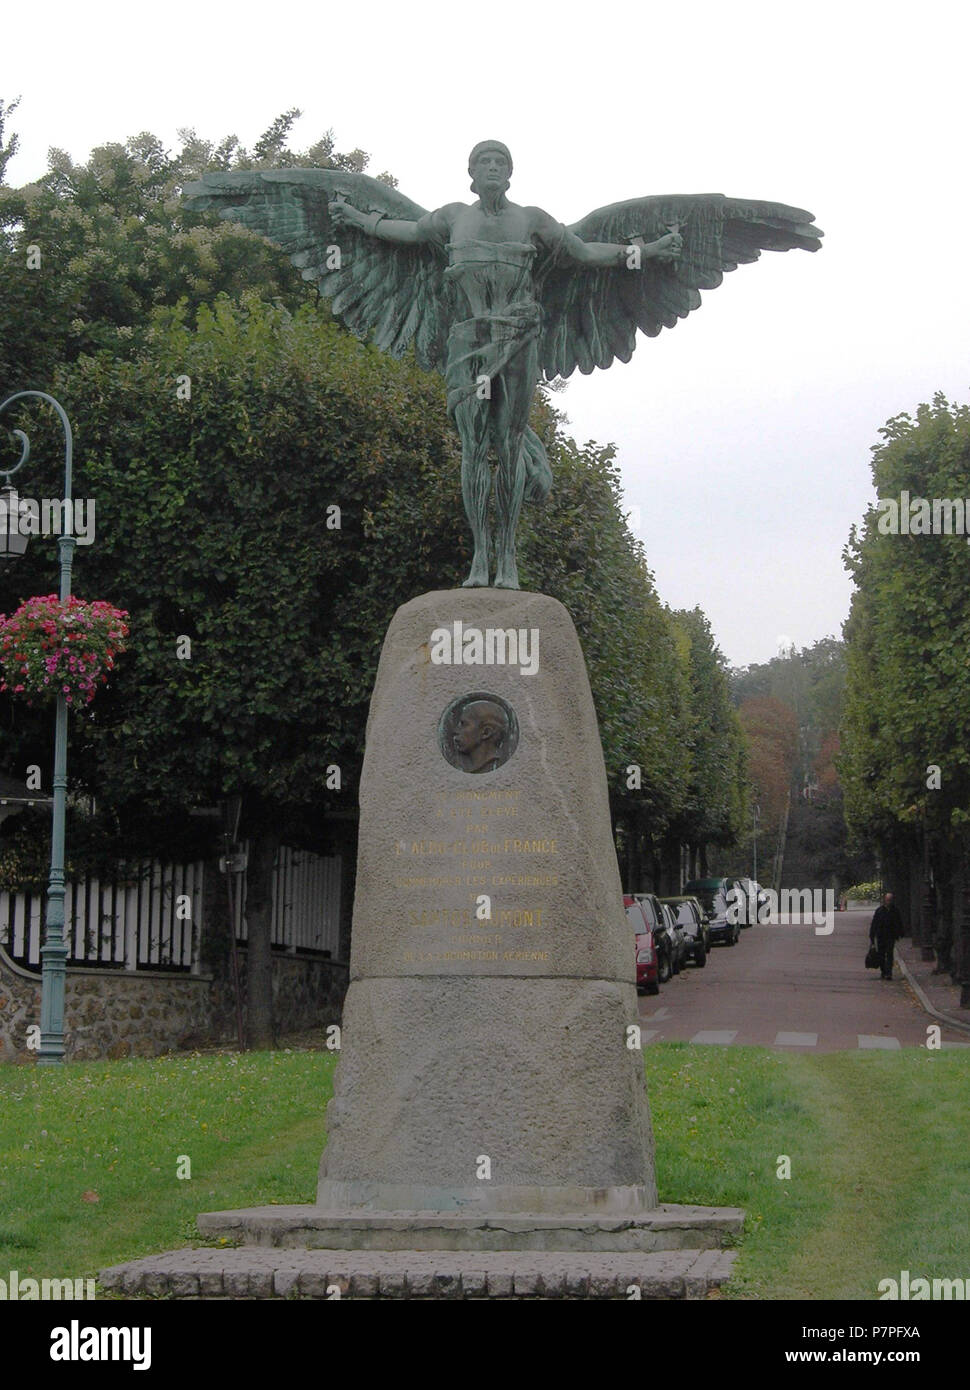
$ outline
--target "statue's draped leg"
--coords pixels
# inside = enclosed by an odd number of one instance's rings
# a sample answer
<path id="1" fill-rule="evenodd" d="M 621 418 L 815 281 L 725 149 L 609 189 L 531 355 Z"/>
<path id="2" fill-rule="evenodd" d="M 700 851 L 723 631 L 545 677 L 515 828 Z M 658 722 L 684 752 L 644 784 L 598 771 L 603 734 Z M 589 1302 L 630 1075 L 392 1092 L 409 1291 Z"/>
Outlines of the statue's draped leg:
<path id="1" fill-rule="evenodd" d="M 537 306 L 526 303 L 514 314 L 481 316 L 455 323 L 449 336 L 446 377 L 448 408 L 461 437 L 463 452 L 462 486 L 464 503 L 475 546 L 475 558 L 466 585 L 479 586 L 487 583 L 487 528 L 487 499 L 491 479 L 487 456 L 493 397 L 499 388 L 526 417 L 536 382 L 535 351 L 540 325 Z M 501 539 L 499 563 L 502 569 L 515 571 L 514 532 L 523 495 L 530 500 L 543 500 L 551 485 L 551 471 L 545 449 L 535 432 L 525 424 L 516 470 L 505 463 L 503 480 L 496 488 L 497 522 Z M 517 389 L 528 393 L 528 401 L 516 401 Z M 482 559 L 485 558 L 485 574 L 482 578 Z"/>
<path id="2" fill-rule="evenodd" d="M 490 378 L 487 373 L 486 349 L 489 343 L 487 332 L 478 320 L 470 320 L 457 325 L 449 337 L 448 371 L 445 378 L 448 388 L 448 408 L 460 436 L 462 447 L 462 493 L 466 516 L 473 534 L 474 556 L 465 587 L 487 587 L 489 582 L 488 555 L 489 546 L 488 503 L 491 485 L 491 474 L 488 461 Z"/>
<path id="3" fill-rule="evenodd" d="M 525 464 L 523 454 L 523 438 L 533 398 L 538 371 L 537 343 L 534 337 L 525 344 L 511 369 L 502 375 L 502 392 L 493 417 L 493 441 L 498 461 L 495 482 L 498 523 L 496 542 L 496 570 L 494 584 L 496 588 L 519 589 L 515 539 L 525 489 Z"/>

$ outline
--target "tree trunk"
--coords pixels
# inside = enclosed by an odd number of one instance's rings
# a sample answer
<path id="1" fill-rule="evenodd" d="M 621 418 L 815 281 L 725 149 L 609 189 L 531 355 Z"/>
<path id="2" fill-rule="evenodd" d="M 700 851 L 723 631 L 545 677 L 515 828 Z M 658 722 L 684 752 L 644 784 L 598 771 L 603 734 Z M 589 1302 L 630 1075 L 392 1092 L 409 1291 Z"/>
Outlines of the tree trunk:
<path id="1" fill-rule="evenodd" d="M 644 888 L 645 834 L 641 816 L 638 811 L 632 818 L 632 828 L 634 848 L 634 877 L 632 891 L 637 892 L 648 891 Z"/>
<path id="2" fill-rule="evenodd" d="M 941 837 L 936 844 L 936 852 L 931 858 L 934 916 L 934 935 L 933 942 L 937 960 L 935 973 L 951 972 L 953 961 L 954 929 L 954 882 L 955 864 L 949 841 Z"/>
<path id="3" fill-rule="evenodd" d="M 664 838 L 659 851 L 659 879 L 661 894 L 665 896 L 675 896 L 680 894 L 682 881 L 680 876 L 681 854 L 681 846 L 677 839 L 669 835 Z"/>
<path id="4" fill-rule="evenodd" d="M 960 1008 L 970 1010 L 970 845 L 964 840 L 962 858 L 960 858 L 960 929 L 959 952 L 956 968 L 959 973 L 960 987 Z"/>
<path id="5" fill-rule="evenodd" d="M 906 852 L 905 874 L 908 886 L 909 920 L 913 944 L 918 948 L 921 944 L 921 866 L 920 854 L 913 841 Z"/>
<path id="6" fill-rule="evenodd" d="M 279 841 L 277 836 L 261 833 L 251 844 L 247 872 L 246 915 L 248 930 L 247 971 L 247 1043 L 250 1048 L 267 1049 L 274 1047 L 276 1042 L 273 1017 L 271 932 L 272 924 L 272 881 Z"/>
<path id="7" fill-rule="evenodd" d="M 921 960 L 929 962 L 935 959 L 934 942 L 935 930 L 933 893 L 930 872 L 930 837 L 924 822 L 921 840 L 920 892 L 919 897 L 920 927 L 920 950 Z"/>

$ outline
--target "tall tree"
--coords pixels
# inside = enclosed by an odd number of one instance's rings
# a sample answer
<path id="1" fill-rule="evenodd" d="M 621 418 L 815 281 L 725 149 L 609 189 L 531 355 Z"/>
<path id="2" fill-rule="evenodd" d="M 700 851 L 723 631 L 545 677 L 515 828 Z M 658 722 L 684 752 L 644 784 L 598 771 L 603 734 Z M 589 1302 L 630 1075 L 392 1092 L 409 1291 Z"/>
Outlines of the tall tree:
<path id="1" fill-rule="evenodd" d="M 939 394 L 915 413 L 896 416 L 880 431 L 883 441 L 873 452 L 873 479 L 881 505 L 870 508 L 860 528 L 853 528 L 845 558 L 856 587 L 846 628 L 848 673 L 840 768 L 846 795 L 846 813 L 853 832 L 879 847 L 891 878 L 900 880 L 924 946 L 934 934 L 932 884 L 946 897 L 946 908 L 936 931 L 936 946 L 945 962 L 957 956 L 953 912 L 957 884 L 967 873 L 967 836 L 970 825 L 970 667 L 965 656 L 970 644 L 970 612 L 966 600 L 970 578 L 970 554 L 965 537 L 943 523 L 942 503 L 958 500 L 962 511 L 970 491 L 970 407 L 952 404 Z M 893 525 L 893 507 L 905 509 L 908 526 Z M 940 505 L 941 529 L 933 530 L 932 500 Z M 909 519 L 909 499 L 925 499 Z M 970 945 L 961 948 L 970 970 Z"/>
<path id="2" fill-rule="evenodd" d="M 708 619 L 699 608 L 673 612 L 673 621 L 687 640 L 690 663 L 691 718 L 693 758 L 683 821 L 683 837 L 692 848 L 692 859 L 702 875 L 707 872 L 708 846 L 725 847 L 732 845 L 742 832 L 747 816 L 747 761 L 741 725 L 732 704 L 724 659 L 715 643 Z"/>
<path id="3" fill-rule="evenodd" d="M 747 698 L 739 707 L 738 716 L 746 737 L 753 790 L 760 808 L 760 830 L 768 840 L 777 839 L 784 819 L 793 780 L 798 749 L 798 722 L 794 711 L 784 702 L 769 696 Z"/>
<path id="4" fill-rule="evenodd" d="M 208 170 L 278 166 L 337 167 L 363 171 L 369 160 L 364 151 L 337 152 L 331 131 L 305 151 L 290 150 L 287 141 L 297 110 L 278 116 L 249 152 L 233 135 L 214 145 L 189 130 L 180 131 L 181 148 L 171 155 L 157 137 L 147 132 L 96 148 L 85 163 L 75 163 L 65 151 L 51 150 L 48 172 L 37 182 L 20 189 L 0 188 L 0 381 L 15 387 L 47 388 L 57 365 L 100 350 L 131 356 L 145 342 L 156 308 L 183 306 L 191 323 L 200 306 L 210 305 L 221 292 L 236 298 L 247 292 L 292 308 L 319 296 L 280 253 L 246 228 L 220 220 L 216 212 L 190 213 L 181 198 L 181 188 Z M 4 151 L 0 122 L 0 171 L 16 147 L 16 136 Z"/>
<path id="5" fill-rule="evenodd" d="M 5 184 L 7 165 L 16 153 L 19 147 L 19 137 L 16 133 L 6 134 L 6 126 L 10 116 L 19 106 L 20 98 L 7 102 L 0 98 L 0 185 Z"/>

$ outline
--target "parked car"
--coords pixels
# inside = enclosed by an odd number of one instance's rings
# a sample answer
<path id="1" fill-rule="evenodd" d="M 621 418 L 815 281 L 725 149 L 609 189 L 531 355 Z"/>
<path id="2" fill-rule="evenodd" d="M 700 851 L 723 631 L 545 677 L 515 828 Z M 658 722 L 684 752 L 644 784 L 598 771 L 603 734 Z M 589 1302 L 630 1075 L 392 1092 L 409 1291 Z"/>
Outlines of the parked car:
<path id="1" fill-rule="evenodd" d="M 675 972 L 675 962 L 680 969 L 676 945 L 669 931 L 669 927 L 659 900 L 654 894 L 644 893 L 637 893 L 632 896 L 642 907 L 647 921 L 653 933 L 658 957 L 658 979 L 661 984 L 667 983 Z"/>
<path id="2" fill-rule="evenodd" d="M 714 896 L 711 913 L 708 917 L 707 923 L 711 944 L 736 945 L 740 938 L 741 929 L 737 912 L 733 907 L 726 894 L 718 890 Z"/>
<path id="3" fill-rule="evenodd" d="M 738 908 L 738 919 L 741 927 L 748 927 L 757 924 L 758 918 L 758 911 L 764 900 L 764 892 L 756 882 L 749 878 L 741 878 L 730 881 L 731 887 L 735 892 Z"/>
<path id="4" fill-rule="evenodd" d="M 728 878 L 728 901 L 732 909 L 732 916 L 738 917 L 738 927 L 753 927 L 757 921 L 757 893 L 754 878 Z"/>
<path id="5" fill-rule="evenodd" d="M 700 901 L 708 928 L 710 944 L 735 945 L 741 936 L 737 910 L 732 907 L 733 897 L 729 897 L 733 880 L 713 877 L 688 881 L 684 889 L 685 895 L 693 895 Z"/>
<path id="6" fill-rule="evenodd" d="M 695 897 L 682 896 L 663 898 L 661 903 L 676 915 L 678 927 L 686 939 L 688 956 L 699 967 L 705 966 L 710 945 L 709 931 L 700 902 Z"/>
<path id="7" fill-rule="evenodd" d="M 703 906 L 698 898 L 687 895 L 682 895 L 686 900 L 692 902 L 701 921 L 706 952 L 709 954 L 711 945 L 708 925 L 706 915 L 704 911 Z"/>
<path id="8" fill-rule="evenodd" d="M 671 956 L 673 973 L 677 974 L 686 966 L 691 956 L 691 946 L 685 933 L 678 923 L 678 914 L 673 908 L 662 900 L 658 900 L 666 923 L 666 932 L 671 942 Z"/>
<path id="9" fill-rule="evenodd" d="M 700 901 L 706 917 L 710 919 L 715 910 L 715 900 L 719 894 L 727 902 L 728 894 L 732 881 L 723 877 L 709 877 L 692 880 L 685 884 L 683 891 L 684 896 L 694 896 Z"/>
<path id="10" fill-rule="evenodd" d="M 636 983 L 638 992 L 644 992 L 655 995 L 659 993 L 659 976 L 657 951 L 652 928 L 647 918 L 642 905 L 631 895 L 624 895 L 624 904 L 628 919 L 633 929 L 635 941 Z"/>

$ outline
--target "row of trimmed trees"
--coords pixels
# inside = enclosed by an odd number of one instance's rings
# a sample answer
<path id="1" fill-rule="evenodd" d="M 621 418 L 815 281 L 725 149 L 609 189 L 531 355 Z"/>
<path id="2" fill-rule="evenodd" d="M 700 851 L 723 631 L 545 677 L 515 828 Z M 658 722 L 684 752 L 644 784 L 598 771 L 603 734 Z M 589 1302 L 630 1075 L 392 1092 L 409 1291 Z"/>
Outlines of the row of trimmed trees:
<path id="1" fill-rule="evenodd" d="M 913 525 L 895 524 L 891 506 L 871 506 L 861 526 L 854 528 L 845 554 L 856 588 L 846 629 L 848 667 L 841 767 L 849 828 L 879 854 L 884 882 L 892 889 L 925 959 L 938 958 L 939 967 L 963 982 L 964 1003 L 970 1003 L 970 548 L 963 525 L 956 531 L 954 508 L 935 534 L 916 521 L 919 499 L 958 502 L 961 515 L 970 496 L 970 409 L 936 396 L 932 403 L 890 420 L 873 455 L 872 472 L 878 498 L 913 513 Z"/>
<path id="2" fill-rule="evenodd" d="M 288 112 L 249 155 L 230 140 L 215 148 L 187 134 L 181 153 L 170 158 L 151 135 L 96 151 L 83 167 L 54 152 L 50 174 L 29 190 L 0 189 L 0 387 L 4 393 L 31 387 L 51 391 L 67 409 L 75 431 L 77 496 L 96 499 L 97 539 L 75 555 L 77 592 L 110 600 L 131 613 L 131 646 L 111 687 L 71 723 L 71 782 L 97 799 L 97 816 L 73 827 L 69 843 L 104 854 L 197 852 L 205 823 L 188 819 L 189 808 L 242 797 L 241 833 L 251 840 L 250 906 L 268 900 L 259 887 L 278 841 L 353 855 L 352 826 L 368 701 L 383 636 L 394 609 L 416 593 L 457 584 L 471 557 L 461 504 L 458 443 L 448 423 L 441 381 L 406 361 L 394 361 L 346 333 L 281 255 L 242 228 L 184 210 L 177 191 L 204 168 L 246 163 L 366 163 L 366 155 L 335 155 L 330 137 L 301 155 L 287 149 Z M 574 617 L 583 645 L 600 723 L 620 857 L 628 888 L 675 885 L 682 867 L 703 868 L 708 845 L 729 844 L 745 822 L 746 753 L 722 661 L 702 612 L 670 613 L 659 600 L 641 548 L 625 524 L 612 449 L 575 445 L 547 400 L 538 401 L 534 422 L 549 447 L 556 485 L 547 505 L 525 517 L 520 544 L 522 583 L 560 598 Z M 50 761 L 48 724 L 37 713 L 0 697 L 3 768 L 13 774 Z M 24 495 L 56 497 L 62 445 L 55 424 L 41 406 L 8 421 L 27 430 L 34 445 Z M 36 538 L 17 568 L 0 574 L 0 611 L 54 586 L 54 540 Z M 250 939 L 270 930 L 258 912 L 249 914 Z M 8 845 L 7 877 L 27 871 Z"/>

